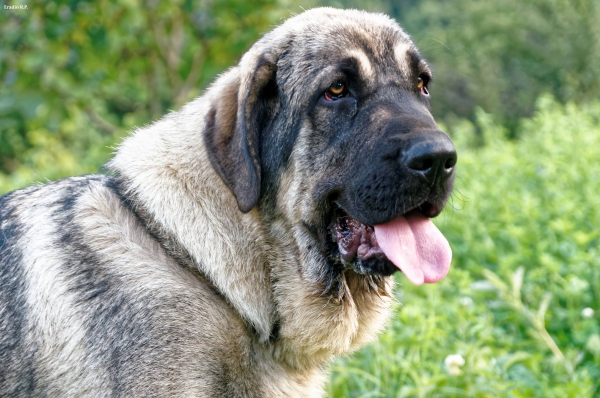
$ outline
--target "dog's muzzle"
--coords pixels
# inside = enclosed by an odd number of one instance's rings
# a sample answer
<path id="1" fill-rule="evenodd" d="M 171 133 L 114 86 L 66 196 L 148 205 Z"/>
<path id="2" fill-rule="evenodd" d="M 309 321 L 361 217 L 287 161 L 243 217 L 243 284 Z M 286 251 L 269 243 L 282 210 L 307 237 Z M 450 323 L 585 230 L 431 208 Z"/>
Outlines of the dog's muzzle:
<path id="1" fill-rule="evenodd" d="M 449 197 L 453 186 L 457 156 L 456 151 L 449 137 L 442 130 L 422 130 L 393 136 L 377 152 L 378 156 L 365 168 L 366 172 L 354 180 L 337 203 L 338 207 L 337 214 L 330 229 L 336 243 L 339 255 L 344 263 L 361 273 L 389 274 L 399 269 L 415 284 L 438 282 L 447 274 L 451 259 L 451 250 L 447 241 L 430 219 L 441 212 Z"/>

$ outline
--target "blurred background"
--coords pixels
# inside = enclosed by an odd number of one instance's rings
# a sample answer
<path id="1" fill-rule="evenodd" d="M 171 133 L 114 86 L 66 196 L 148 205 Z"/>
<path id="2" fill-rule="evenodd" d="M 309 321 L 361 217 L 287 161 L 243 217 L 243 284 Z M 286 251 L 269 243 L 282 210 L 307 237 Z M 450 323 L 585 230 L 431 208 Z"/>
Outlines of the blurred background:
<path id="1" fill-rule="evenodd" d="M 452 137 L 459 151 L 457 187 L 449 205 L 436 222 L 448 238 L 455 254 L 450 275 L 441 283 L 416 288 L 398 274 L 396 312 L 387 331 L 373 344 L 333 364 L 328 391 L 330 397 L 592 397 L 600 394 L 600 0 L 369 0 L 306 0 L 66 1 L 0 2 L 0 194 L 34 183 L 72 175 L 97 172 L 119 142 L 133 127 L 144 125 L 199 95 L 218 73 L 235 64 L 253 41 L 289 16 L 320 5 L 384 12 L 395 18 L 411 36 L 433 68 L 432 109 L 439 123 Z M 6 9 L 13 4 L 27 9 Z"/>

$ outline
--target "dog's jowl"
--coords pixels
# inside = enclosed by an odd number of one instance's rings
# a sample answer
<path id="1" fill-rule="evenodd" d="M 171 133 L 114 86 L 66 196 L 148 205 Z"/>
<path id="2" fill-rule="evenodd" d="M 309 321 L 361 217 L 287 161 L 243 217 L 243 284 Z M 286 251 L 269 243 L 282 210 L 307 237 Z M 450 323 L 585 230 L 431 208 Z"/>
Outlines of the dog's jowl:
<path id="1" fill-rule="evenodd" d="M 447 274 L 451 256 L 449 245 L 430 220 L 441 212 L 452 190 L 457 156 L 449 137 L 438 129 L 429 108 L 431 70 L 409 38 L 394 21 L 380 14 L 317 8 L 290 19 L 259 40 L 233 68 L 222 74 L 203 96 L 150 125 L 134 131 L 107 165 L 108 174 L 74 177 L 9 193 L 0 199 L 0 396 L 7 397 L 315 397 L 322 396 L 328 362 L 336 355 L 348 353 L 371 341 L 388 319 L 394 273 L 399 270 L 414 284 L 437 282 Z"/>

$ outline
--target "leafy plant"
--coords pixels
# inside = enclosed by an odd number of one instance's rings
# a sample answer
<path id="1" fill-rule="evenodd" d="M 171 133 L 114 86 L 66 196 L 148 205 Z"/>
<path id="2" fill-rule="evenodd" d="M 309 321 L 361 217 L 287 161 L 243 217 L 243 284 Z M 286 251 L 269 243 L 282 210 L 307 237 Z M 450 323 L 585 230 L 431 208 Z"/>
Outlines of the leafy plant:
<path id="1" fill-rule="evenodd" d="M 600 324 L 596 310 L 600 310 L 600 164 L 597 160 L 597 149 L 600 145 L 600 103 L 596 102 L 585 106 L 561 105 L 549 97 L 542 97 L 532 118 L 522 122 L 526 133 L 518 142 L 503 139 L 503 126 L 494 124 L 484 112 L 478 112 L 486 146 L 474 141 L 473 125 L 465 120 L 453 134 L 459 155 L 457 188 L 449 207 L 436 221 L 453 248 L 454 259 L 450 274 L 439 284 L 414 287 L 399 274 L 396 312 L 389 329 L 376 343 L 337 363 L 333 370 L 329 392 L 332 397 L 591 397 L 600 393 Z M 446 358 L 458 354 L 465 358 L 458 375 L 443 364 Z"/>
<path id="2" fill-rule="evenodd" d="M 101 0 L 92 2 L 82 1 L 29 1 L 25 10 L 1 10 L 0 16 L 0 154 L 0 192 L 47 178 L 54 179 L 74 174 L 95 172 L 110 156 L 111 146 L 136 126 L 146 124 L 199 95 L 204 87 L 225 68 L 235 64 L 240 55 L 264 32 L 282 17 L 289 14 L 282 0 L 236 0 L 116 1 Z"/>

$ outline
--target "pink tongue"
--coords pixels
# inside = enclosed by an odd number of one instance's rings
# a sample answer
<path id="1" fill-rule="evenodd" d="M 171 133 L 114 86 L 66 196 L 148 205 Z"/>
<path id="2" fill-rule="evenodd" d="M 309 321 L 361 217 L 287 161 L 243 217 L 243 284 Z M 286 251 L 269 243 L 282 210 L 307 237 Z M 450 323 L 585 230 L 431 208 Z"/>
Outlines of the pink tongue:
<path id="1" fill-rule="evenodd" d="M 418 212 L 414 211 L 386 223 L 373 226 L 378 244 L 385 254 L 387 258 L 399 268 L 413 284 L 418 285 L 437 282 L 444 278 L 448 272 L 452 256 L 451 249 L 448 242 L 430 219 Z"/>

